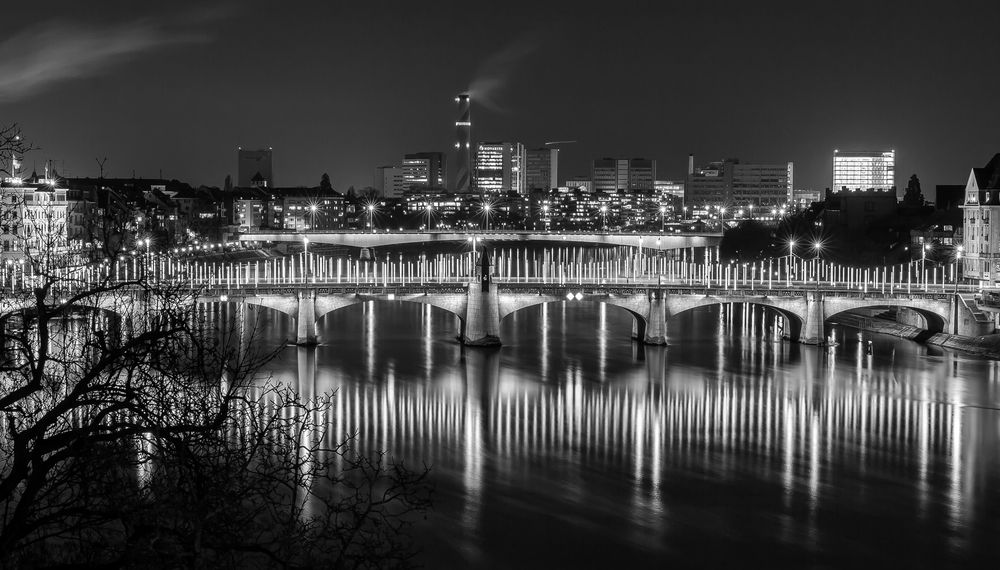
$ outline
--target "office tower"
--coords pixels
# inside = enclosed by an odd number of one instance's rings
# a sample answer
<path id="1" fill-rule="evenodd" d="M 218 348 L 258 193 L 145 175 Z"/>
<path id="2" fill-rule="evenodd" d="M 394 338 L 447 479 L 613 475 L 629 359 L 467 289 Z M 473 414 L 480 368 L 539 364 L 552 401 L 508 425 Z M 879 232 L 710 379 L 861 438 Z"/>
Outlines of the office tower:
<path id="1" fill-rule="evenodd" d="M 527 190 L 542 189 L 549 189 L 558 187 L 558 157 L 559 149 L 547 147 L 525 150 L 525 182 Z"/>
<path id="2" fill-rule="evenodd" d="M 592 179 L 592 187 L 594 191 L 608 191 L 613 192 L 619 189 L 626 189 L 628 185 L 628 159 L 601 158 L 593 161 L 591 181 Z"/>
<path id="3" fill-rule="evenodd" d="M 793 162 L 769 163 L 744 163 L 737 159 L 728 159 L 712 162 L 702 166 L 695 166 L 694 156 L 689 154 L 688 173 L 685 188 L 685 203 L 693 207 L 734 205 L 735 206 L 784 206 L 793 199 L 794 167 Z"/>
<path id="4" fill-rule="evenodd" d="M 619 190 L 635 191 L 640 190 L 653 190 L 656 173 L 656 161 L 639 158 L 628 159 L 618 158 L 603 158 L 593 160 L 592 175 L 593 189 L 608 192 L 613 192 Z"/>
<path id="5" fill-rule="evenodd" d="M 253 150 L 238 149 L 238 186 L 244 188 L 255 186 L 263 188 L 269 188 L 274 187 L 274 182 L 272 166 L 272 148 Z"/>
<path id="6" fill-rule="evenodd" d="M 443 152 L 421 152 L 404 155 L 402 164 L 404 185 L 407 189 L 413 187 L 431 187 L 442 188 L 446 186 L 446 158 Z"/>
<path id="7" fill-rule="evenodd" d="M 850 191 L 891 191 L 895 193 L 895 176 L 894 162 L 895 154 L 894 150 L 884 151 L 843 151 L 835 150 L 833 158 L 833 173 L 831 189 L 833 192 Z"/>
<path id="8" fill-rule="evenodd" d="M 392 198 L 397 198 L 402 196 L 405 189 L 403 167 L 389 165 L 377 167 L 373 178 L 373 186 L 378 192 L 381 197 Z"/>
<path id="9" fill-rule="evenodd" d="M 455 100 L 458 105 L 458 118 L 456 122 L 457 140 L 455 144 L 457 159 L 457 169 L 455 190 L 460 193 L 469 192 L 472 186 L 471 141 L 471 102 L 468 93 L 458 94 Z"/>
<path id="10" fill-rule="evenodd" d="M 630 191 L 638 191 L 653 190 L 656 176 L 656 161 L 640 158 L 634 158 L 629 160 L 627 189 Z"/>
<path id="11" fill-rule="evenodd" d="M 475 179 L 477 190 L 483 193 L 514 192 L 521 194 L 526 193 L 525 172 L 525 153 L 523 144 L 512 142 L 483 142 L 477 144 Z"/>

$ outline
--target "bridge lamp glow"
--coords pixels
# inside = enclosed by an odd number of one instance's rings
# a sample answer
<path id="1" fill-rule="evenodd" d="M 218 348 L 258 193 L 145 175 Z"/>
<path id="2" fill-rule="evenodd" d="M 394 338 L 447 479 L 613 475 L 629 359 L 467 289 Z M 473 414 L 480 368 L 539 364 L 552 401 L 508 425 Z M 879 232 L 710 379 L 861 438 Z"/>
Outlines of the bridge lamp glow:
<path id="1" fill-rule="evenodd" d="M 570 301 L 574 300 L 574 295 L 571 291 L 570 293 L 567 293 L 566 298 Z"/>
<path id="2" fill-rule="evenodd" d="M 574 296 L 576 300 L 581 300 L 583 297 L 582 293 L 578 292 L 574 295 Z"/>
<path id="3" fill-rule="evenodd" d="M 227 302 L 228 300 L 228 295 L 224 294 L 221 294 L 219 298 L 221 302 Z"/>

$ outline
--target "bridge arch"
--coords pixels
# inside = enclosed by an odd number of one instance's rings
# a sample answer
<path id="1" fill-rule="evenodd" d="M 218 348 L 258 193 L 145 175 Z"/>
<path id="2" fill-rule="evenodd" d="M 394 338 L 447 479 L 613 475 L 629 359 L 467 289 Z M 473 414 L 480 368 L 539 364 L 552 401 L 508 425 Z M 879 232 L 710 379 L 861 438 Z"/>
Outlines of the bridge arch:
<path id="1" fill-rule="evenodd" d="M 932 310 L 910 306 L 886 304 L 874 304 L 864 307 L 850 308 L 837 311 L 836 313 L 828 313 L 826 321 L 834 320 L 839 316 L 852 311 L 856 311 L 862 309 L 897 308 L 901 310 L 906 309 L 919 317 L 920 324 L 915 326 L 933 333 L 940 333 L 946 330 L 948 323 L 948 319 L 944 316 Z"/>
<path id="2" fill-rule="evenodd" d="M 728 304 L 746 304 L 758 306 L 773 311 L 782 317 L 786 324 L 783 334 L 793 340 L 799 339 L 805 324 L 806 316 L 806 298 L 798 297 L 785 298 L 781 297 L 758 296 L 739 298 L 724 298 L 700 295 L 670 295 L 667 301 L 667 319 L 697 308 Z"/>
<path id="3" fill-rule="evenodd" d="M 633 317 L 632 337 L 639 340 L 643 340 L 647 331 L 649 306 L 647 294 L 639 294 L 620 297 L 605 295 L 582 294 L 579 299 L 574 298 L 572 302 L 583 302 L 593 304 L 603 304 L 617 307 L 624 310 Z M 525 309 L 546 304 L 569 301 L 568 297 L 543 294 L 524 294 L 511 297 L 506 296 L 499 301 L 499 319 L 501 323 L 506 317 Z"/>

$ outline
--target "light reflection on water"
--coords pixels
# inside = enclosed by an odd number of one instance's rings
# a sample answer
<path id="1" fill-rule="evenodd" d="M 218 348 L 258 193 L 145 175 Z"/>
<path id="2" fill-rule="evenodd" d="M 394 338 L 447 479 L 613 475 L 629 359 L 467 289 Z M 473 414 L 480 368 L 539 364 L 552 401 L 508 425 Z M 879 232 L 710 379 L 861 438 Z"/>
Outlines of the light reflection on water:
<path id="1" fill-rule="evenodd" d="M 356 431 L 364 447 L 387 450 L 410 463 L 432 465 L 437 488 L 436 510 L 417 532 L 425 546 L 422 561 L 429 566 L 654 565 L 692 558 L 711 565 L 742 564 L 755 560 L 801 565 L 858 562 L 919 566 L 998 559 L 993 537 L 1000 531 L 998 462 L 1000 387 L 997 363 L 868 333 L 875 349 L 868 355 L 854 331 L 836 330 L 842 345 L 832 348 L 806 347 L 777 341 L 772 314 L 750 307 L 700 309 L 671 319 L 668 347 L 643 347 L 630 341 L 631 316 L 610 307 L 560 302 L 516 313 L 502 323 L 500 350 L 464 349 L 455 343 L 456 318 L 426 306 L 372 303 L 331 313 L 320 324 L 321 347 L 289 347 L 270 366 L 270 373 L 308 395 L 337 390 L 330 440 Z M 264 313 L 266 328 L 276 344 L 292 329 L 288 320 Z"/>

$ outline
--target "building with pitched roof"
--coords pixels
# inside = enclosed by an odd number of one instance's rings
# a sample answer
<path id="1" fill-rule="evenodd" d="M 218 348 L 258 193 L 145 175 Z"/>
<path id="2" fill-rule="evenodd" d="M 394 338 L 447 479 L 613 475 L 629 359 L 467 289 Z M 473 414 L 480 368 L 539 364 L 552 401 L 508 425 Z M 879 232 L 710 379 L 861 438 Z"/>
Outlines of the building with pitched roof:
<path id="1" fill-rule="evenodd" d="M 1000 286 L 1000 153 L 998 153 L 982 168 L 973 168 L 966 185 L 964 202 L 962 206 L 964 223 L 963 237 L 962 263 L 964 278 L 980 282 L 980 286 L 993 288 Z"/>

